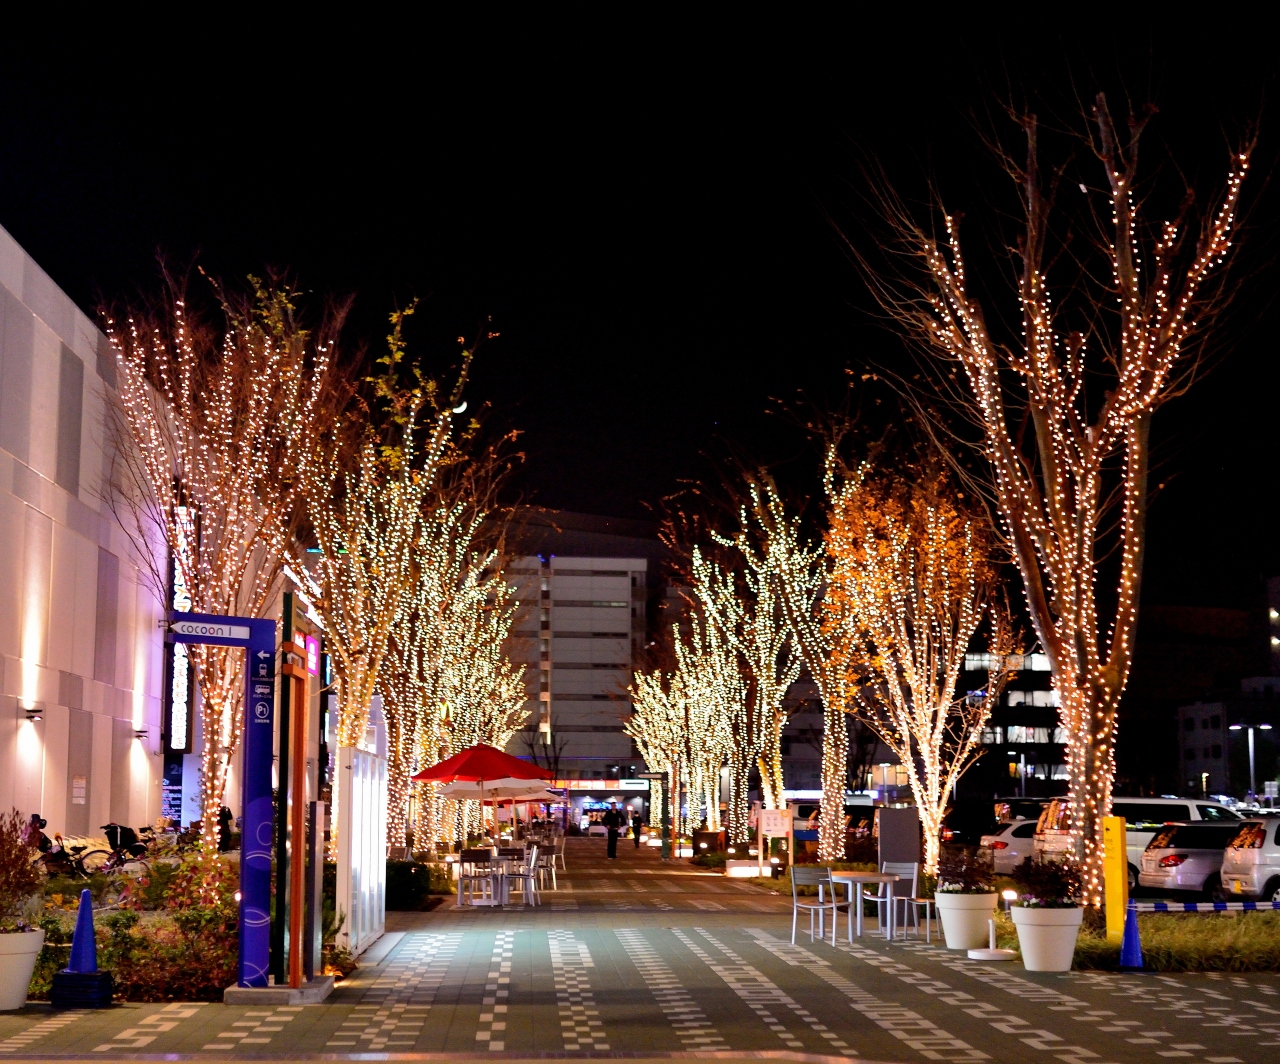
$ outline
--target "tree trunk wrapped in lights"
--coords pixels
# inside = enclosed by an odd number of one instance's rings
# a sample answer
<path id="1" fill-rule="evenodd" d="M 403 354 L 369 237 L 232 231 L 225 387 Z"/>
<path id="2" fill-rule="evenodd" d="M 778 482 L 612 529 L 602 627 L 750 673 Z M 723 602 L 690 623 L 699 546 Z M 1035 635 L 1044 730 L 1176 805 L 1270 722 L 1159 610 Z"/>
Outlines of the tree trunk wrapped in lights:
<path id="1" fill-rule="evenodd" d="M 943 476 L 926 470 L 908 471 L 905 476 L 868 478 L 862 469 L 838 483 L 828 477 L 830 504 L 827 539 L 832 575 L 823 602 L 825 630 L 839 662 L 848 670 L 843 685 L 849 712 L 869 724 L 905 766 L 923 827 L 925 872 L 936 876 L 943 818 L 957 780 L 979 754 L 981 730 L 1006 681 L 1010 651 L 1008 617 L 997 601 L 996 576 L 990 557 L 990 537 L 978 516 L 965 512 Z M 992 653 L 1000 665 L 991 672 L 985 692 L 957 695 L 966 652 L 984 619 L 990 628 Z"/>
<path id="2" fill-rule="evenodd" d="M 259 617 L 269 614 L 279 588 L 278 578 L 300 486 L 292 474 L 301 461 L 300 446 L 321 403 L 337 316 L 317 336 L 296 321 L 292 291 L 255 281 L 254 297 L 240 300 L 216 288 L 222 320 L 220 329 L 190 316 L 185 295 L 171 285 L 166 303 L 155 311 L 106 317 L 105 328 L 119 367 L 115 425 L 120 437 L 110 502 L 166 610 L 169 578 L 161 543 L 172 560 L 174 581 L 185 594 L 184 609 L 208 614 Z M 235 649 L 193 644 L 181 651 L 188 655 L 200 690 L 202 849 L 215 853 L 228 769 L 243 730 L 243 653 Z"/>
<path id="3" fill-rule="evenodd" d="M 414 585 L 413 555 L 423 509 L 445 464 L 456 458 L 453 428 L 473 352 L 463 349 L 457 378 L 449 398 L 441 401 L 434 383 L 417 375 L 414 385 L 399 387 L 396 375 L 405 355 L 401 328 L 411 309 L 393 314 L 385 374 L 372 381 L 379 425 L 370 423 L 370 410 L 355 403 L 314 426 L 300 450 L 298 473 L 316 551 L 308 554 L 305 543 L 291 543 L 291 576 L 302 588 L 320 616 L 333 666 L 338 706 L 337 735 L 339 746 L 356 747 L 365 740 L 372 697 L 377 691 L 393 627 L 402 615 Z M 335 810 L 341 801 L 340 782 L 335 778 L 332 800 Z"/>
<path id="4" fill-rule="evenodd" d="M 885 194 L 886 211 L 903 254 L 913 256 L 921 272 L 898 283 L 891 268 L 878 271 L 860 256 L 881 303 L 948 372 L 936 375 L 944 402 L 922 421 L 934 428 L 940 410 L 958 411 L 969 419 L 991 474 L 988 488 L 1021 575 L 1032 625 L 1050 663 L 1067 740 L 1071 826 L 1088 902 L 1102 903 L 1102 819 L 1111 809 L 1117 708 L 1131 668 L 1145 543 L 1151 419 L 1157 407 L 1192 383 L 1212 325 L 1231 295 L 1221 268 L 1232 249 L 1240 192 L 1253 144 L 1229 155 L 1225 189 L 1195 222 L 1192 191 L 1182 184 L 1169 200 L 1173 219 L 1156 224 L 1141 213 L 1162 190 L 1156 185 L 1137 192 L 1139 143 L 1154 108 L 1130 117 L 1127 130 L 1116 130 L 1104 96 L 1096 97 L 1088 143 L 1100 166 L 1062 181 L 1071 164 L 1058 165 L 1042 178 L 1035 116 L 1020 119 L 1026 142 L 1025 165 L 1003 151 L 998 158 L 1016 184 L 1021 211 L 1015 254 L 1020 334 L 1002 335 L 971 283 L 956 216 L 943 213 L 945 238 L 916 223 L 893 194 Z M 1049 295 L 1049 269 L 1063 275 L 1064 299 L 1056 306 Z M 1055 232 L 1051 223 L 1067 215 L 1067 229 Z M 1091 247 L 1081 233 L 1098 233 Z"/>
<path id="5" fill-rule="evenodd" d="M 469 551 L 483 516 L 463 525 L 454 540 L 451 557 L 443 560 L 438 572 L 443 578 L 424 596 L 422 616 L 431 631 L 424 656 L 424 709 L 419 721 L 417 763 L 420 768 L 480 742 L 503 750 L 524 724 L 528 715 L 523 665 L 511 662 L 505 648 L 518 611 L 516 591 L 497 567 L 497 554 Z M 474 827 L 480 810 L 476 802 L 447 803 L 437 814 L 443 841 L 465 842 L 469 827 Z"/>
<path id="6" fill-rule="evenodd" d="M 733 539 L 745 553 L 759 557 L 761 571 L 767 572 L 795 646 L 820 695 L 823 708 L 823 722 L 819 832 L 819 860 L 842 860 L 845 852 L 845 795 L 849 744 L 847 719 L 845 713 L 844 670 L 834 658 L 835 649 L 823 625 L 822 598 L 829 576 L 825 547 L 806 543 L 798 516 L 789 514 L 774 484 L 763 476 L 748 486 L 748 503 L 742 511 L 743 530 Z"/>
<path id="7" fill-rule="evenodd" d="M 695 814 L 698 805 L 706 809 L 705 822 L 709 830 L 720 830 L 720 772 L 732 753 L 735 737 L 733 722 L 747 698 L 739 655 L 723 628 L 709 620 L 699 603 L 695 603 L 688 621 L 673 628 L 676 667 L 670 672 L 635 673 L 631 691 L 633 712 L 624 725 L 651 771 L 668 771 L 674 800 L 683 793 L 687 808 L 672 808 L 678 831 L 687 832 L 703 821 Z M 695 551 L 695 566 L 705 561 Z"/>
<path id="8" fill-rule="evenodd" d="M 781 748 L 782 732 L 788 717 L 784 696 L 800 674 L 800 655 L 781 605 L 770 563 L 777 559 L 754 548 L 745 537 L 721 541 L 733 545 L 745 564 L 738 577 L 695 548 L 692 562 L 693 590 L 707 624 L 714 627 L 718 641 L 737 651 L 745 687 L 727 720 L 732 732 L 729 757 L 731 774 L 728 835 L 733 842 L 746 842 L 750 836 L 747 790 L 751 768 L 759 768 L 764 808 L 777 809 L 783 806 Z"/>
<path id="9" fill-rule="evenodd" d="M 390 745 L 388 839 L 404 837 L 412 774 L 478 742 L 503 749 L 526 720 L 524 666 L 509 661 L 505 648 L 517 611 L 516 593 L 501 571 L 498 552 L 481 546 L 488 514 L 476 508 L 474 485 L 465 479 L 462 485 L 453 485 L 424 513 L 414 553 L 415 582 L 405 613 L 395 626 L 381 687 L 395 709 L 387 716 L 394 740 Z M 434 783 L 416 785 L 424 820 L 415 842 L 462 841 L 479 822 L 476 802 L 441 801 Z"/>

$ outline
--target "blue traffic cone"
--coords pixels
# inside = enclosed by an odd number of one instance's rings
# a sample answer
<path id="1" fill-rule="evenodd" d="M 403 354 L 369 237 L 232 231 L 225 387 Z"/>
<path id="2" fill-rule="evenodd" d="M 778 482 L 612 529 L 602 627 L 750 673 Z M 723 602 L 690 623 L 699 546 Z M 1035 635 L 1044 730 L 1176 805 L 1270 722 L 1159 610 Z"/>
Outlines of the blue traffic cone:
<path id="1" fill-rule="evenodd" d="M 1143 957 L 1141 947 L 1136 907 L 1131 904 L 1127 911 L 1121 947 L 1119 967 L 1123 970 L 1138 971 L 1144 968 Z"/>
<path id="2" fill-rule="evenodd" d="M 96 945 L 93 921 L 91 891 L 85 888 L 81 893 L 77 920 L 74 932 L 69 964 L 65 970 L 75 973 L 88 974 L 97 972 Z"/>
<path id="3" fill-rule="evenodd" d="M 68 967 L 53 974 L 49 1003 L 55 1008 L 110 1008 L 114 991 L 113 976 L 108 972 L 100 972 L 97 967 L 95 935 L 93 921 L 91 890 L 83 889 L 80 903 Z"/>

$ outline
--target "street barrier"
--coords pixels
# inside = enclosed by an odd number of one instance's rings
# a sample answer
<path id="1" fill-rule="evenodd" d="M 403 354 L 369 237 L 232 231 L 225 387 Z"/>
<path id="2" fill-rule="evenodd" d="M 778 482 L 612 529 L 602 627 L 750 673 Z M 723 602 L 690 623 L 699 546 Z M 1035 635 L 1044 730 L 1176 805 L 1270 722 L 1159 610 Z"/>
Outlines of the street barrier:
<path id="1" fill-rule="evenodd" d="M 1280 910 L 1280 901 L 1264 902 L 1251 901 L 1231 902 L 1191 902 L 1179 903 L 1157 902 L 1131 902 L 1129 907 L 1139 912 L 1165 912 L 1169 913 L 1188 912 L 1262 911 Z"/>

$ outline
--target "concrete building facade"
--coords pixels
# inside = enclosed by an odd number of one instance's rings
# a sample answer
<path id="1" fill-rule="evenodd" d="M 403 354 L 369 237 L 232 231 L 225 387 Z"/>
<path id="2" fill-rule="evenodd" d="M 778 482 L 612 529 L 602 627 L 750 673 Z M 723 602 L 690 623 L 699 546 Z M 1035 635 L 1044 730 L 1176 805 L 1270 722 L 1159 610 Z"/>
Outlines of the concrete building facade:
<path id="1" fill-rule="evenodd" d="M 111 461 L 106 428 L 106 398 L 115 380 L 114 361 L 104 336 L 5 231 L 0 228 L 0 809 L 43 814 L 51 832 L 86 836 L 110 820 L 135 826 L 154 820 L 160 809 L 160 711 L 163 664 L 162 607 L 131 557 L 131 548 L 105 504 Z"/>
<path id="2" fill-rule="evenodd" d="M 529 725 L 513 739 L 509 751 L 518 756 L 532 756 L 568 780 L 609 780 L 626 776 L 641 763 L 622 727 L 631 710 L 627 687 L 646 633 L 646 558 L 537 556 L 518 558 L 507 571 L 518 589 L 521 610 L 511 638 L 511 657 L 526 664 Z"/>

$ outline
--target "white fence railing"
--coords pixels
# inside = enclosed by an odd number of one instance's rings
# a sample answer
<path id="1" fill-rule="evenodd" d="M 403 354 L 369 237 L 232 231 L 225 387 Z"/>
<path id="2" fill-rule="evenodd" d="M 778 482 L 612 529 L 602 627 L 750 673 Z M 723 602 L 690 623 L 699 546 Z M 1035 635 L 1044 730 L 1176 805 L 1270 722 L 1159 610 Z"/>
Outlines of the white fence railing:
<path id="1" fill-rule="evenodd" d="M 340 747 L 338 751 L 338 818 L 336 907 L 338 914 L 345 913 L 345 921 L 336 938 L 337 943 L 357 955 L 383 934 L 385 922 L 386 868 L 387 759 L 377 753 L 358 748 Z"/>

